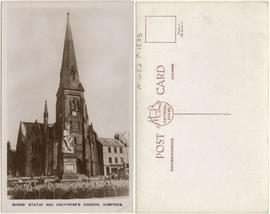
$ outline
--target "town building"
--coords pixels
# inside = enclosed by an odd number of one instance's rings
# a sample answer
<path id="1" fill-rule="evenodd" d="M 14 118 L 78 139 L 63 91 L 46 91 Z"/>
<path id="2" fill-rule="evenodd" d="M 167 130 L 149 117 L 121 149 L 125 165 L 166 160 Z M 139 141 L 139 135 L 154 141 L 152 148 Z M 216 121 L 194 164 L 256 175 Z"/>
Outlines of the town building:
<path id="1" fill-rule="evenodd" d="M 113 174 L 118 174 L 119 170 L 123 169 L 123 170 L 127 171 L 129 167 L 128 162 L 129 164 L 128 157 L 128 146 L 119 140 L 114 138 L 98 138 L 98 151 L 101 165 L 100 164 L 100 169 L 101 175 L 105 175 L 105 176 L 115 173 Z"/>
<path id="2" fill-rule="evenodd" d="M 15 174 L 15 165 L 16 155 L 16 151 L 12 149 L 11 148 L 10 142 L 8 142 L 7 145 L 7 175 L 11 175 Z"/>

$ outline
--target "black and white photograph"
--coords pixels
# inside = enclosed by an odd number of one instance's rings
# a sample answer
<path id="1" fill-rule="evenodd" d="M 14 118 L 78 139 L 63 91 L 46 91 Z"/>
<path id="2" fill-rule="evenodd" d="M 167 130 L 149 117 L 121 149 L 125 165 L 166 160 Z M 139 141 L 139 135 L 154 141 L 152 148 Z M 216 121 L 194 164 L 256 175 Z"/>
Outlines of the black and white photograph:
<path id="1" fill-rule="evenodd" d="M 23 210 L 32 212 L 41 209 L 56 211 L 63 209 L 73 210 L 80 209 L 90 211 L 128 211 L 132 211 L 133 142 L 132 124 L 133 112 L 133 8 L 132 2 L 6 2 L 2 4 L 2 74 L 2 113 L 3 117 L 2 122 L 2 204 L 7 211 Z M 36 199 L 39 203 L 31 205 Z"/>

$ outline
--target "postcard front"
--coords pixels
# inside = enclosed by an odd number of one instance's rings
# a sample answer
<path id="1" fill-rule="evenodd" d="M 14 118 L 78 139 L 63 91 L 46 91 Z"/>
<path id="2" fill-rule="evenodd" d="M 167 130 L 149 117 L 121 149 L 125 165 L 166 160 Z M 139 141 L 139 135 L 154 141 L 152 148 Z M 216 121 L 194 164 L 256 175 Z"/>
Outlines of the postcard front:
<path id="1" fill-rule="evenodd" d="M 268 63 L 267 48 L 267 2 L 180 2 L 176 3 L 154 2 L 137 2 L 136 59 L 137 124 L 136 128 L 137 144 L 136 165 L 137 173 L 137 211 L 146 212 L 266 212 L 268 208 L 267 144 L 268 130 L 267 120 L 268 110 L 268 76 L 267 67 Z"/>
<path id="2" fill-rule="evenodd" d="M 3 116 L 2 125 L 3 129 L 2 150 L 2 199 L 3 211 L 14 211 L 35 212 L 39 211 L 106 212 L 131 212 L 133 208 L 133 151 L 132 113 L 133 105 L 133 77 L 132 73 L 133 63 L 133 4 L 129 2 L 4 2 L 3 6 L 3 82 Z"/>

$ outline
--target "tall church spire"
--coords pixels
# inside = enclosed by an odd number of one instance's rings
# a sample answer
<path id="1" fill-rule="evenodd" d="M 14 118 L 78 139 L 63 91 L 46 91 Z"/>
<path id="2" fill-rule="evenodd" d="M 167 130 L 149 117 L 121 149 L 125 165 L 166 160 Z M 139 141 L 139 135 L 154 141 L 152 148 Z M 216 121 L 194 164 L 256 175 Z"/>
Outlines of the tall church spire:
<path id="1" fill-rule="evenodd" d="M 44 112 L 44 116 L 46 114 L 48 114 L 47 100 L 45 100 Z"/>
<path id="2" fill-rule="evenodd" d="M 44 113 L 43 112 L 44 126 L 44 131 L 47 129 L 48 125 L 48 115 L 49 117 L 48 113 L 47 100 L 45 100 Z"/>
<path id="3" fill-rule="evenodd" d="M 63 54 L 61 71 L 60 76 L 60 83 L 58 91 L 62 90 L 60 89 L 65 89 L 84 90 L 81 83 L 80 82 L 79 77 L 76 60 L 75 51 L 72 36 L 70 22 L 69 17 L 69 13 L 67 13 L 67 20 L 65 37 Z"/>

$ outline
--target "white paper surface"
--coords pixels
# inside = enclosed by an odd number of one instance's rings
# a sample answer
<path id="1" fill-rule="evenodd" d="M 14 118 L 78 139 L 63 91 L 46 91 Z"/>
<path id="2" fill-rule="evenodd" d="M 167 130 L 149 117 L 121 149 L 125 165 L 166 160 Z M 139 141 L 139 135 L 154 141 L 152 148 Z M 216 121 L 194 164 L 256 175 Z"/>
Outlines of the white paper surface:
<path id="1" fill-rule="evenodd" d="M 147 3 L 139 2 L 137 6 L 136 58 L 137 92 L 137 142 L 136 140 L 137 211 L 146 212 L 267 212 L 268 206 L 268 89 L 268 34 L 267 27 L 268 5 L 264 2 L 209 2 Z"/>

